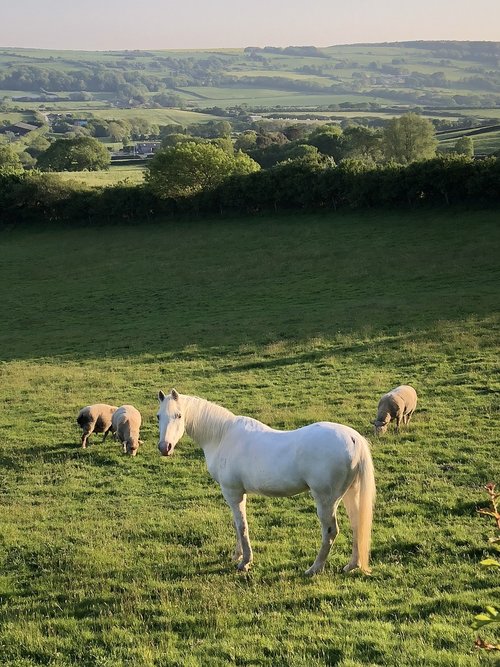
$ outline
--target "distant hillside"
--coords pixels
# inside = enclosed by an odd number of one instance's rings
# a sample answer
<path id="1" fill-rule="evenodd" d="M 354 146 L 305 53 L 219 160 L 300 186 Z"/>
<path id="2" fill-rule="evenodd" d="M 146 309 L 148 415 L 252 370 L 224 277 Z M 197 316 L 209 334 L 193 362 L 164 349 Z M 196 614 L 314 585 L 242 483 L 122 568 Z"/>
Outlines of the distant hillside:
<path id="1" fill-rule="evenodd" d="M 76 102 L 103 101 L 108 104 L 127 106 L 185 107 L 196 109 L 245 105 L 252 109 L 307 106 L 337 108 L 341 105 L 375 108 L 386 105 L 419 106 L 425 108 L 500 108 L 500 42 L 411 41 L 398 43 L 345 45 L 326 47 L 257 47 L 196 51 L 109 51 L 105 52 L 57 51 L 0 48 L 0 95 L 27 102 L 51 103 L 55 98 Z"/>

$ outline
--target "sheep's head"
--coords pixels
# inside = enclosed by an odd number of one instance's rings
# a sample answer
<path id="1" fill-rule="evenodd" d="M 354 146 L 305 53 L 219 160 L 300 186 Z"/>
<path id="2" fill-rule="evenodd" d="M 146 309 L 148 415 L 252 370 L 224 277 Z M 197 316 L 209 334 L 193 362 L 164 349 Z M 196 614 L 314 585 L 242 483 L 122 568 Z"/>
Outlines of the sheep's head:
<path id="1" fill-rule="evenodd" d="M 374 427 L 374 434 L 378 436 L 386 432 L 389 422 L 389 420 L 386 421 L 378 419 L 372 422 L 372 423 Z"/>
<path id="2" fill-rule="evenodd" d="M 123 443 L 123 451 L 129 455 L 136 456 L 141 441 L 134 438 L 130 438 Z"/>

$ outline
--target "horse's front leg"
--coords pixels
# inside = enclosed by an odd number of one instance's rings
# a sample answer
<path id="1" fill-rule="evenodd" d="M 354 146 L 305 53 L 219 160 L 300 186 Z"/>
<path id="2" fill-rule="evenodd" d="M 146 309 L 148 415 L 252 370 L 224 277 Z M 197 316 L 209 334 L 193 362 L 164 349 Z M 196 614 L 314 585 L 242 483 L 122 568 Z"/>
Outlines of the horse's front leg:
<path id="1" fill-rule="evenodd" d="M 246 494 L 242 492 L 232 489 L 222 488 L 222 492 L 225 499 L 232 510 L 237 539 L 235 554 L 239 559 L 239 552 L 241 549 L 241 559 L 237 566 L 240 571 L 248 571 L 253 559 L 253 555 L 249 539 L 248 530 L 248 526 L 246 516 Z"/>

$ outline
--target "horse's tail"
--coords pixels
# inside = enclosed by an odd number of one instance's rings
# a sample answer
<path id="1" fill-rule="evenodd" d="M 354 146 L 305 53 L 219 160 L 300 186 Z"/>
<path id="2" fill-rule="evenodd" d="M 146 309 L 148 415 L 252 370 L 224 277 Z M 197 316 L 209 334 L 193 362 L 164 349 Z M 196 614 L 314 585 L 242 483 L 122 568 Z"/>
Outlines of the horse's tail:
<path id="1" fill-rule="evenodd" d="M 376 492 L 373 463 L 370 450 L 370 446 L 367 440 L 361 436 L 359 444 L 361 449 L 358 467 L 359 492 L 358 537 L 358 545 L 359 567 L 366 573 L 370 573 L 369 563 L 373 510 Z"/>

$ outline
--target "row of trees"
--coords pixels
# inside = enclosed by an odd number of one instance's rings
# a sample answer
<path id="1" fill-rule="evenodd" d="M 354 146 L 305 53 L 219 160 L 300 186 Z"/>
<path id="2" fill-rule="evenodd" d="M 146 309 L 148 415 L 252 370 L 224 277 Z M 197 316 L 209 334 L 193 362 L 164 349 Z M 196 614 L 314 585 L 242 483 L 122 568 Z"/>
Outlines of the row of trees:
<path id="1" fill-rule="evenodd" d="M 333 166 L 347 160 L 357 160 L 370 167 L 392 161 L 403 165 L 435 157 L 437 144 L 433 125 L 430 121 L 415 114 L 411 113 L 389 121 L 385 128 L 371 128 L 352 125 L 342 129 L 336 124 L 319 125 L 312 129 L 305 124 L 289 125 L 279 130 L 268 129 L 264 126 L 238 134 L 233 140 L 229 121 L 213 121 L 191 127 L 189 132 L 176 126 L 153 127 L 147 121 L 134 124 L 125 120 L 105 121 L 94 119 L 74 137 L 56 140 L 52 145 L 43 134 L 35 134 L 25 149 L 34 162 L 24 161 L 25 166 L 37 166 L 44 170 L 56 171 L 67 170 L 74 171 L 86 169 L 91 170 L 107 168 L 110 162 L 109 153 L 101 143 L 89 135 L 103 137 L 113 135 L 114 140 L 122 140 L 125 144 L 133 130 L 137 139 L 146 138 L 145 132 L 155 132 L 162 140 L 163 150 L 158 152 L 150 164 L 149 178 L 159 182 L 161 174 L 172 172 L 180 181 L 182 173 L 191 169 L 194 192 L 200 172 L 198 166 L 190 166 L 190 156 L 200 152 L 199 165 L 206 159 L 205 171 L 216 170 L 213 160 L 228 167 L 228 173 L 232 173 L 229 165 L 253 165 L 268 168 L 284 162 L 307 159 L 323 166 Z M 455 142 L 454 151 L 466 155 L 473 155 L 473 144 L 470 137 L 462 137 Z M 5 152 L 0 165 L 13 162 Z M 196 148 L 204 143 L 207 148 Z"/>
<path id="2" fill-rule="evenodd" d="M 348 126 L 343 130 L 336 124 L 320 125 L 311 131 L 305 126 L 292 126 L 281 132 L 251 131 L 243 133 L 236 139 L 235 147 L 246 152 L 263 167 L 267 168 L 286 160 L 316 155 L 318 159 L 325 156 L 338 163 L 345 159 L 359 159 L 372 164 L 379 164 L 392 160 L 404 164 L 432 157 L 436 154 L 437 143 L 433 124 L 428 120 L 411 112 L 388 122 L 384 128 L 371 128 L 360 126 Z"/>
<path id="3" fill-rule="evenodd" d="M 335 210 L 360 207 L 413 207 L 428 204 L 500 203 L 500 160 L 494 158 L 478 161 L 463 156 L 440 157 L 406 166 L 393 163 L 373 168 L 364 167 L 359 161 L 345 161 L 337 167 L 323 166 L 305 159 L 279 165 L 268 170 L 255 170 L 252 164 L 232 162 L 230 175 L 206 181 L 203 188 L 182 189 L 167 196 L 162 183 L 158 194 L 154 179 L 141 186 L 120 185 L 104 188 L 88 188 L 63 181 L 55 174 L 0 170 L 0 206 L 3 224 L 16 225 L 28 222 L 59 221 L 72 223 L 77 220 L 89 222 L 132 220 L 140 221 L 158 216 L 177 217 L 182 214 L 250 214 L 269 211 Z"/>

